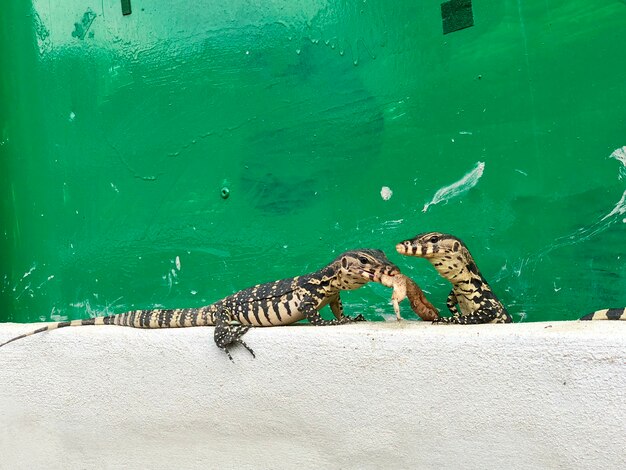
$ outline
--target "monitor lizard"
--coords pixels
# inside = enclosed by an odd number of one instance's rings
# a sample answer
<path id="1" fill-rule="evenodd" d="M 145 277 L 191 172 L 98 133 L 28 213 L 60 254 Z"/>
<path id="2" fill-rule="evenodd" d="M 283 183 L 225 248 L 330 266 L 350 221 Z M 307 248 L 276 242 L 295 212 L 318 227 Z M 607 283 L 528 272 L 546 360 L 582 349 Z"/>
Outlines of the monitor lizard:
<path id="1" fill-rule="evenodd" d="M 425 258 L 431 263 L 441 276 L 448 280 L 453 286 L 447 298 L 447 306 L 451 313 L 452 317 L 439 317 L 432 322 L 437 323 L 473 324 L 486 323 L 512 323 L 512 318 L 495 294 L 479 270 L 473 258 L 465 244 L 458 237 L 438 232 L 430 232 L 417 235 L 413 238 L 396 244 L 396 249 L 400 254 Z"/>
<path id="2" fill-rule="evenodd" d="M 447 305 L 453 316 L 448 318 L 440 317 L 433 322 L 466 324 L 487 323 L 510 323 L 513 319 L 493 292 L 489 285 L 478 269 L 474 260 L 466 246 L 458 237 L 438 232 L 428 232 L 416 236 L 412 239 L 404 241 L 396 245 L 396 249 L 399 253 L 409 256 L 422 257 L 428 259 L 442 276 L 452 283 L 453 287 L 447 299 Z M 599 310 L 583 316 L 581 320 L 626 320 L 626 308 L 615 308 Z M 410 300 L 416 295 L 408 292 L 407 296 Z M 392 281 L 398 283 L 399 278 Z"/>
<path id="3" fill-rule="evenodd" d="M 214 326 L 214 342 L 232 359 L 228 347 L 238 342 L 254 356 L 254 351 L 240 338 L 252 326 L 278 326 L 291 324 L 306 318 L 311 324 L 321 326 L 342 324 L 364 320 L 363 316 L 345 317 L 339 291 L 358 289 L 370 281 L 381 282 L 381 276 L 394 276 L 400 273 L 399 269 L 389 261 L 381 250 L 362 249 L 345 252 L 324 267 L 312 273 L 253 286 L 235 293 L 207 306 L 196 308 L 137 310 L 119 314 L 82 320 L 67 321 L 50 324 L 2 343 L 0 347 L 17 340 L 34 334 L 70 326 L 105 325 L 115 325 L 139 328 L 167 328 L 201 326 Z M 319 315 L 319 310 L 328 304 L 336 319 L 326 320 Z"/>

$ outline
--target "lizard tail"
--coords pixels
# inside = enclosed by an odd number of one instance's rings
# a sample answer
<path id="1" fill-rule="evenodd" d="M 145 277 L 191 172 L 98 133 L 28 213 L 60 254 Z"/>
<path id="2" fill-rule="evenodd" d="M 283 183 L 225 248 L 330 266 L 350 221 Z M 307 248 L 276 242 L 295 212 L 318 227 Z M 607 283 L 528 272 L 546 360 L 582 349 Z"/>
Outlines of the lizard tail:
<path id="1" fill-rule="evenodd" d="M 112 325 L 125 326 L 137 328 L 168 328 L 202 326 L 207 326 L 214 325 L 214 314 L 216 310 L 213 306 L 209 306 L 196 309 L 179 309 L 169 310 L 165 309 L 153 310 L 137 310 L 119 314 L 82 320 L 67 321 L 50 324 L 36 330 L 20 335 L 0 344 L 0 347 L 17 340 L 36 334 L 60 328 L 72 326 L 105 325 Z"/>
<path id="2" fill-rule="evenodd" d="M 206 326 L 214 325 L 214 314 L 217 310 L 212 306 L 209 306 L 196 309 L 171 309 L 137 310 L 128 312 L 107 317 L 103 317 L 103 324 L 108 325 L 112 325 L 127 326 L 137 328 L 174 328 L 183 327 Z"/>
<path id="3" fill-rule="evenodd" d="M 0 344 L 0 347 L 4 346 L 12 342 L 35 334 L 53 330 L 60 328 L 72 326 L 102 325 L 105 324 L 105 320 L 111 319 L 113 317 L 99 317 L 83 320 L 79 320 L 60 322 L 48 325 L 38 329 L 21 335 L 13 338 L 5 342 Z"/>
<path id="4" fill-rule="evenodd" d="M 582 317 L 581 320 L 626 320 L 626 308 L 620 308 L 618 309 L 608 309 L 598 310 Z"/>

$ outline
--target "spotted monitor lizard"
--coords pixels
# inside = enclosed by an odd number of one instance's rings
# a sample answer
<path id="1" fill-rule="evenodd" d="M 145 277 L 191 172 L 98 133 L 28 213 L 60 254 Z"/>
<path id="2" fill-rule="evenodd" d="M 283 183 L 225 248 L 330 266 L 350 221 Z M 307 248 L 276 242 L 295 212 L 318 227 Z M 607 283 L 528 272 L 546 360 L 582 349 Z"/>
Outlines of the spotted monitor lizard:
<path id="1" fill-rule="evenodd" d="M 490 323 L 510 323 L 513 319 L 493 292 L 489 285 L 478 269 L 474 260 L 466 246 L 460 239 L 451 235 L 438 232 L 429 232 L 420 234 L 409 240 L 404 241 L 396 245 L 396 249 L 399 253 L 409 256 L 423 257 L 430 261 L 438 272 L 446 279 L 452 283 L 453 287 L 447 299 L 447 305 L 452 314 L 450 318 L 440 317 L 433 322 L 465 324 Z M 626 320 L 626 308 L 615 308 L 598 310 L 582 317 L 581 320 Z M 417 295 L 407 291 L 407 296 L 410 300 Z M 401 278 L 397 278 L 392 280 L 397 284 Z"/>
<path id="2" fill-rule="evenodd" d="M 363 320 L 363 316 L 345 317 L 339 291 L 357 289 L 371 281 L 380 282 L 382 276 L 394 276 L 400 273 L 399 269 L 389 261 L 382 251 L 364 249 L 345 252 L 328 265 L 313 273 L 258 285 L 242 290 L 212 304 L 200 308 L 137 310 L 109 316 L 55 323 L 16 337 L 2 343 L 0 347 L 14 341 L 34 334 L 70 326 L 103 325 L 115 325 L 139 328 L 167 328 L 201 326 L 215 326 L 214 341 L 233 360 L 228 348 L 231 344 L 240 343 L 254 356 L 254 352 L 240 337 L 252 326 L 274 326 L 287 325 L 305 319 L 314 325 L 321 326 L 343 324 Z M 319 310 L 328 304 L 336 319 L 326 320 L 319 315 Z"/>
<path id="3" fill-rule="evenodd" d="M 438 232 L 421 233 L 411 239 L 398 243 L 395 248 L 400 254 L 425 258 L 431 263 L 441 276 L 448 280 L 453 286 L 447 298 L 447 306 L 451 313 L 452 317 L 439 317 L 433 321 L 439 323 L 471 324 L 488 323 L 512 323 L 512 318 L 495 294 L 479 270 L 472 256 L 464 243 L 458 237 Z"/>

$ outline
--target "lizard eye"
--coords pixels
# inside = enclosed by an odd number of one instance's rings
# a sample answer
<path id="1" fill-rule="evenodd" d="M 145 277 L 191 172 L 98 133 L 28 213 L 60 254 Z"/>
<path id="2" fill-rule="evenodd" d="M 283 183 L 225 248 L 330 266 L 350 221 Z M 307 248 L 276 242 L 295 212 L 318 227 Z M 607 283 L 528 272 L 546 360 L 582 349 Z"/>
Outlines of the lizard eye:
<path id="1" fill-rule="evenodd" d="M 432 236 L 429 241 L 431 243 L 437 243 L 439 241 L 439 237 L 437 236 Z"/>
<path id="2" fill-rule="evenodd" d="M 359 259 L 360 263 L 364 264 L 368 264 L 368 262 L 369 262 L 367 258 L 363 257 L 359 257 Z"/>

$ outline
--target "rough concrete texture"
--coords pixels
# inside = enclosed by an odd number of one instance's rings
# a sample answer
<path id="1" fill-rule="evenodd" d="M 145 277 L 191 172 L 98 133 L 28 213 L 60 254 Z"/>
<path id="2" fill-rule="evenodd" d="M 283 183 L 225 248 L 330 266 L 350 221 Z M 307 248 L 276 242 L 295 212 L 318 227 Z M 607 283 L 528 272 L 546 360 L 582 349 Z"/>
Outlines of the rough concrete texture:
<path id="1" fill-rule="evenodd" d="M 117 327 L 68 328 L 20 340 L 0 349 L 0 468 L 57 469 L 284 468 L 553 469 L 616 469 L 625 467 L 626 403 L 626 322 L 576 322 L 467 326 L 435 326 L 418 322 L 386 322 L 334 327 L 299 326 L 252 329 L 245 338 L 258 355 L 256 360 L 240 347 L 233 349 L 234 364 L 212 342 L 212 327 L 149 331 Z M 0 324 L 0 342 L 30 329 L 34 325 Z"/>

